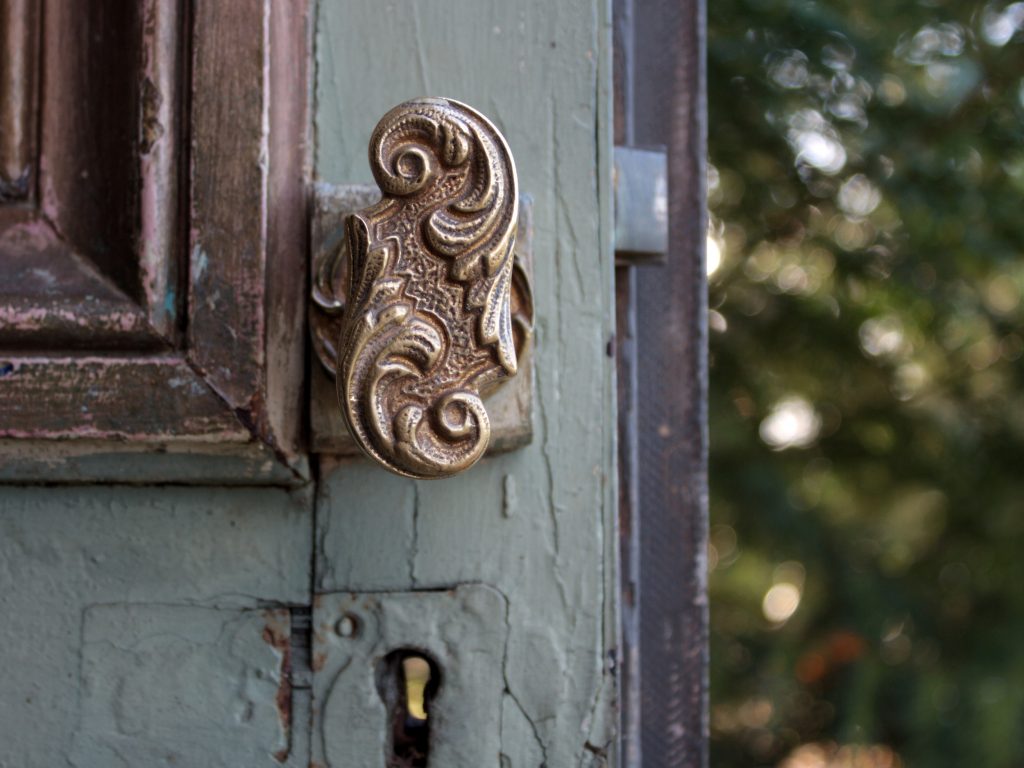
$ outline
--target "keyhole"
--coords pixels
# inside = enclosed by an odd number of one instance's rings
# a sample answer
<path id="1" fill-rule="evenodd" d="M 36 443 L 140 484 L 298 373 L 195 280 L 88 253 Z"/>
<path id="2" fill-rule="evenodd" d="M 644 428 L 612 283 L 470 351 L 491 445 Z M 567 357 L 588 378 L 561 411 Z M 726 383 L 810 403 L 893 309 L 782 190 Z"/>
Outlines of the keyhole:
<path id="1" fill-rule="evenodd" d="M 399 649 L 388 654 L 379 664 L 377 670 L 377 686 L 387 711 L 387 730 L 390 738 L 385 751 L 387 768 L 427 768 L 430 743 L 430 708 L 440 685 L 440 673 L 436 663 L 419 651 L 407 649 Z"/>

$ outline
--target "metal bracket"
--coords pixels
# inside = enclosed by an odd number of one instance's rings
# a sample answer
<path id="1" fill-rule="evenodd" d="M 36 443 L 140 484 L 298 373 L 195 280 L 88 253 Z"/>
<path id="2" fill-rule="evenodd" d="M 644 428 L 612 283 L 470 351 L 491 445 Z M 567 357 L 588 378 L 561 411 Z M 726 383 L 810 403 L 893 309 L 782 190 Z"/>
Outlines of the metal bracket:
<path id="1" fill-rule="evenodd" d="M 662 149 L 655 150 L 616 146 L 614 152 L 615 245 L 617 263 L 626 265 L 664 264 L 668 249 L 668 195 L 667 152 Z"/>

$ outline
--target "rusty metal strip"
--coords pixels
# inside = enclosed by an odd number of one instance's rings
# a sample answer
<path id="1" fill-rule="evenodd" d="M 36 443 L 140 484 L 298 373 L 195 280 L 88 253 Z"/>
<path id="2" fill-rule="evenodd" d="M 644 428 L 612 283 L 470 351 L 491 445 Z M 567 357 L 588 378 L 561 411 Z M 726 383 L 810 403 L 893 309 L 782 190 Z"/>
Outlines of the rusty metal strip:
<path id="1" fill-rule="evenodd" d="M 617 141 L 638 146 L 665 145 L 669 160 L 669 247 L 666 267 L 619 269 L 620 364 L 625 411 L 620 420 L 622 432 L 623 536 L 624 616 L 623 767 L 638 768 L 642 755 L 668 768 L 708 765 L 706 546 L 707 515 L 706 292 L 704 245 L 706 234 L 705 191 L 706 100 L 704 76 L 704 0 L 659 0 L 635 5 L 629 0 L 617 0 L 617 42 L 624 46 L 617 84 Z"/>

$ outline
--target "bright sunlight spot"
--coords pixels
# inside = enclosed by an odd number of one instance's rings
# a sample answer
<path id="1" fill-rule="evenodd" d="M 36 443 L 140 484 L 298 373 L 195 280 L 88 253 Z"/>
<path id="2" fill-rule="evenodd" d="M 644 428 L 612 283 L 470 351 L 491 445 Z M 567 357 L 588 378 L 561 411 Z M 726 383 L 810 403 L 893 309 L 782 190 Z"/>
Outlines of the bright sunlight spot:
<path id="1" fill-rule="evenodd" d="M 806 447 L 815 441 L 821 428 L 821 419 L 810 403 L 802 397 L 789 397 L 776 403 L 769 414 L 760 424 L 759 433 L 762 440 L 773 449 L 780 450 L 793 447 Z"/>
<path id="2" fill-rule="evenodd" d="M 801 598 L 801 591 L 796 585 L 788 582 L 782 582 L 772 586 L 765 594 L 762 603 L 762 610 L 766 619 L 775 624 L 782 624 L 789 620 L 796 611 L 799 606 Z"/>
<path id="3" fill-rule="evenodd" d="M 721 249 L 716 239 L 709 234 L 707 238 L 706 249 L 706 264 L 707 274 L 709 277 L 717 271 L 721 264 Z"/>

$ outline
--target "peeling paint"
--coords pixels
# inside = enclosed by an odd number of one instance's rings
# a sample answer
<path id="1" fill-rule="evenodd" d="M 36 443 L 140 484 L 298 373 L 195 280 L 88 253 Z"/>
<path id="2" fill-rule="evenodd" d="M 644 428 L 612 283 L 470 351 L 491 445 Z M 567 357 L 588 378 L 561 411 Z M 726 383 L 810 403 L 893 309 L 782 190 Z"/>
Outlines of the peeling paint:
<path id="1" fill-rule="evenodd" d="M 290 617 L 287 610 L 264 611 L 265 623 L 262 634 L 263 641 L 280 653 L 281 661 L 281 668 L 275 700 L 277 710 L 282 730 L 286 735 L 286 744 L 272 754 L 279 763 L 284 763 L 291 752 L 293 715 L 292 710 L 292 677 Z"/>
<path id="2" fill-rule="evenodd" d="M 510 518 L 515 514 L 517 505 L 517 497 L 514 474 L 506 474 L 503 479 L 502 513 L 505 518 Z"/>
<path id="3" fill-rule="evenodd" d="M 285 675 L 284 651 L 289 611 L 265 606 L 302 603 L 309 599 L 311 502 L 309 494 L 270 489 L 96 486 L 56 487 L 6 487 L 0 499 L 0 609 L 17 619 L 0 627 L 0 657 L 5 669 L 0 695 L 0 766 L 65 766 L 79 768 L 176 765 L 209 768 L 281 768 L 274 755 L 287 746 L 278 700 Z M 300 768 L 308 757 L 297 740 L 286 765 Z M 297 710 L 292 718 L 305 724 L 306 710 Z"/>
<path id="4" fill-rule="evenodd" d="M 430 709 L 430 766 L 493 766 L 501 742 L 494 726 L 500 720 L 503 685 L 499 661 L 507 640 L 506 604 L 499 592 L 483 585 L 465 585 L 448 590 L 368 594 L 348 593 L 326 595 L 314 620 L 335 627 L 346 617 L 358 623 L 359 631 L 346 635 L 331 632 L 314 650 L 325 655 L 323 665 L 314 677 L 314 758 L 329 766 L 380 765 L 391 727 L 375 663 L 394 650 L 413 649 L 438 665 L 442 685 Z"/>
<path id="5" fill-rule="evenodd" d="M 202 279 L 208 267 L 209 260 L 207 255 L 198 242 L 193 246 L 192 255 L 192 260 L 193 280 L 196 281 Z"/>
<path id="6" fill-rule="evenodd" d="M 422 82 L 478 108 L 498 121 L 516 160 L 521 187 L 533 197 L 534 282 L 537 323 L 532 357 L 535 386 L 534 440 L 529 446 L 481 461 L 471 472 L 446 482 L 411 485 L 359 462 L 322 464 L 317 517 L 318 558 L 314 584 L 327 591 L 435 589 L 462 583 L 484 583 L 507 595 L 507 648 L 504 655 L 499 749 L 482 764 L 525 768 L 594 765 L 597 756 L 585 747 L 610 742 L 615 731 L 615 684 L 604 663 L 616 633 L 614 365 L 606 350 L 613 328 L 610 160 L 611 156 L 609 8 L 599 1 L 567 4 L 525 0 L 525 6 L 492 0 L 451 0 L 444 14 L 391 14 L 389 25 L 379 25 L 380 5 L 372 0 L 320 0 L 317 22 L 317 177 L 329 183 L 366 181 L 365 145 L 376 118 L 403 99 L 423 93 Z M 438 57 L 424 41 L 451 40 L 453 16 L 468 33 Z M 385 43 L 393 61 L 386 69 L 362 66 Z"/>
<path id="7" fill-rule="evenodd" d="M 152 150 L 155 144 L 163 137 L 165 130 L 160 118 L 160 112 L 163 101 L 163 96 L 159 89 L 150 77 L 145 77 L 142 82 L 141 93 L 142 110 L 140 152 L 144 155 L 148 155 Z"/>

